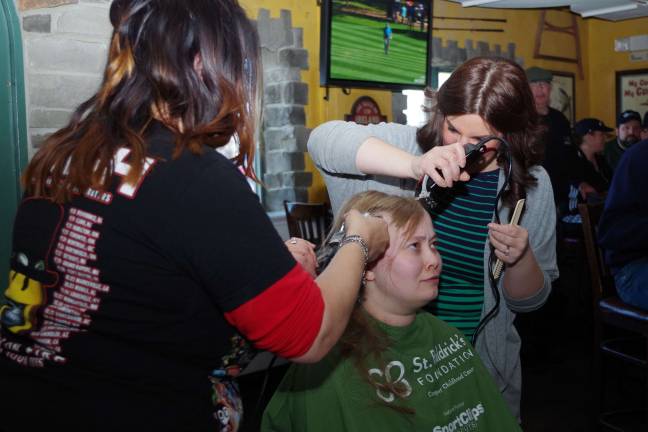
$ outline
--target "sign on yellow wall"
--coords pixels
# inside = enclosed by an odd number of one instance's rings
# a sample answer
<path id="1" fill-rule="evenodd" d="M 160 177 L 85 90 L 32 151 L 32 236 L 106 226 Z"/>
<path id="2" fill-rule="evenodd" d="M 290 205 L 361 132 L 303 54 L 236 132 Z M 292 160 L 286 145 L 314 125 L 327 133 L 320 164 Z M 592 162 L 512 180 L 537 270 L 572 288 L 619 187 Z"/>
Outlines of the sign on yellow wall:
<path id="1" fill-rule="evenodd" d="M 360 96 L 354 103 L 351 109 L 351 113 L 346 115 L 344 119 L 347 121 L 352 121 L 356 123 L 365 125 L 370 124 L 376 124 L 387 121 L 387 117 L 382 114 L 378 105 L 375 100 L 368 96 Z"/>

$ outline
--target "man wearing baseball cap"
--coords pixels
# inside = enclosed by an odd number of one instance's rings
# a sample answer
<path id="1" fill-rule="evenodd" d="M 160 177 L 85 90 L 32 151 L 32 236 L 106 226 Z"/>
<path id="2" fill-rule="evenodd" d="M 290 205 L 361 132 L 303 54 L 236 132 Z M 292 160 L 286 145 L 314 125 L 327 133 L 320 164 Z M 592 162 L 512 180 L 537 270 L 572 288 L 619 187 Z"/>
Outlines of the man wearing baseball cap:
<path id="1" fill-rule="evenodd" d="M 615 170 L 618 163 L 624 151 L 629 147 L 640 140 L 641 128 L 641 117 L 638 112 L 631 110 L 626 110 L 619 115 L 617 119 L 617 137 L 606 143 L 604 152 L 606 159 L 612 170 Z"/>
<path id="2" fill-rule="evenodd" d="M 546 170 L 551 180 L 554 194 L 554 198 L 559 209 L 565 209 L 567 198 L 571 184 L 580 182 L 573 168 L 577 163 L 577 151 L 571 140 L 571 128 L 569 120 L 559 111 L 549 106 L 552 86 L 553 74 L 548 70 L 538 67 L 531 67 L 525 70 L 533 95 L 535 104 L 541 123 L 546 129 L 540 140 L 544 147 L 544 160 L 542 165 Z"/>
<path id="3" fill-rule="evenodd" d="M 584 182 L 592 186 L 595 191 L 600 194 L 607 191 L 612 175 L 612 171 L 603 155 L 606 138 L 606 134 L 614 130 L 604 124 L 601 120 L 594 118 L 584 118 L 576 123 L 574 127 L 574 135 L 580 158 L 582 162 Z"/>
<path id="4" fill-rule="evenodd" d="M 575 175 L 582 180 L 579 184 L 574 183 L 570 184 L 568 199 L 568 205 L 566 209 L 561 209 L 561 226 L 566 236 L 579 236 L 582 232 L 581 221 L 577 205 L 581 202 L 602 201 L 605 193 L 609 187 L 609 183 L 612 177 L 612 173 L 602 153 L 604 148 L 607 133 L 614 130 L 608 127 L 601 121 L 595 118 L 583 118 L 574 125 L 574 142 L 578 150 L 578 164 L 571 167 Z"/>

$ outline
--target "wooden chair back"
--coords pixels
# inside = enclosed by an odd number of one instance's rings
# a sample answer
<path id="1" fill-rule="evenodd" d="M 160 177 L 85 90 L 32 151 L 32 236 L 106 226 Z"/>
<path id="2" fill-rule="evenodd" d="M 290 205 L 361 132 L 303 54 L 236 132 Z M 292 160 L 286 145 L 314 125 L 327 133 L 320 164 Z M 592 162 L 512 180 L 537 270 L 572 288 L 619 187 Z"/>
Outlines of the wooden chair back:
<path id="1" fill-rule="evenodd" d="M 595 311 L 598 306 L 598 303 L 602 298 L 616 295 L 614 288 L 614 281 L 609 269 L 605 262 L 602 250 L 597 244 L 598 224 L 602 214 L 604 205 L 603 203 L 588 204 L 583 203 L 578 205 L 579 212 L 581 216 L 585 247 L 589 267 L 592 286 L 592 294 Z"/>
<path id="2" fill-rule="evenodd" d="M 290 237 L 299 237 L 307 240 L 319 246 L 330 228 L 332 221 L 332 215 L 330 207 L 327 203 L 309 203 L 288 201 L 284 201 L 284 206 L 288 227 Z"/>
<path id="3" fill-rule="evenodd" d="M 594 386 L 593 427 L 598 430 L 601 426 L 606 430 L 620 431 L 641 430 L 648 430 L 648 312 L 636 308 L 625 303 L 617 296 L 613 278 L 597 243 L 597 229 L 604 205 L 598 202 L 597 204 L 579 204 L 579 211 L 581 216 L 587 257 L 590 269 L 594 304 L 594 343 L 595 351 L 593 356 L 594 376 Z M 605 380 L 606 376 L 603 372 L 602 363 L 603 356 L 621 360 L 624 366 L 617 368 L 616 372 L 623 371 L 626 365 L 634 365 L 644 370 L 644 387 L 646 395 L 643 402 L 643 409 L 637 409 L 636 405 L 627 400 L 627 408 L 610 410 L 605 408 Z"/>

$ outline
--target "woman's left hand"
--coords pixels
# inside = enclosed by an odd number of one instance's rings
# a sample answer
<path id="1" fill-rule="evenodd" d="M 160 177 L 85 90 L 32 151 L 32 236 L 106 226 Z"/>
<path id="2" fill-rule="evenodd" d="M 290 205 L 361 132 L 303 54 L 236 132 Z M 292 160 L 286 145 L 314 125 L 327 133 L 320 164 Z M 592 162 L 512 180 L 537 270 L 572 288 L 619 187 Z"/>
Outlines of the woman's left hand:
<path id="1" fill-rule="evenodd" d="M 317 261 L 316 255 L 314 251 L 316 245 L 301 238 L 293 237 L 286 241 L 285 244 L 295 260 L 314 278 L 316 277 Z"/>
<path id="2" fill-rule="evenodd" d="M 506 264 L 510 266 L 514 265 L 525 255 L 529 248 L 528 237 L 528 231 L 521 226 L 508 224 L 505 225 L 493 223 L 488 224 L 489 230 L 489 239 L 495 250 L 495 255 Z"/>

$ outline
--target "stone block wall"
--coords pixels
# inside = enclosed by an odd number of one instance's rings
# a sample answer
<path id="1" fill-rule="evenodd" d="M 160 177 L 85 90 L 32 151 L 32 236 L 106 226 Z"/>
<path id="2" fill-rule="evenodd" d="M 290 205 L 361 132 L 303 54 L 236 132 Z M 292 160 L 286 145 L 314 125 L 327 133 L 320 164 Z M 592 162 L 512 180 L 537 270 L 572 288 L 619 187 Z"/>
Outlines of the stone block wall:
<path id="1" fill-rule="evenodd" d="M 257 26 L 261 42 L 264 67 L 264 102 L 262 144 L 262 155 L 263 179 L 265 186 L 263 197 L 266 209 L 270 211 L 283 211 L 283 200 L 308 201 L 308 189 L 312 183 L 312 173 L 305 170 L 304 154 L 307 150 L 306 143 L 310 132 L 305 126 L 305 107 L 308 103 L 308 85 L 301 81 L 301 71 L 308 68 L 308 53 L 303 47 L 303 30 L 292 27 L 290 11 L 282 10 L 278 18 L 271 18 L 268 10 L 261 9 L 257 18 Z"/>
<path id="2" fill-rule="evenodd" d="M 407 124 L 407 117 L 404 112 L 407 108 L 407 96 L 400 92 L 392 92 L 392 122 L 402 124 Z"/>
<path id="3" fill-rule="evenodd" d="M 18 0 L 17 4 L 21 13 L 25 65 L 30 155 L 39 147 L 47 136 L 66 124 L 75 108 L 95 93 L 101 81 L 112 29 L 109 20 L 110 0 Z M 267 209 L 271 211 L 283 211 L 282 200 L 308 201 L 308 189 L 312 183 L 312 173 L 305 171 L 304 155 L 309 131 L 305 126 L 306 120 L 304 107 L 308 104 L 308 85 L 301 80 L 301 71 L 308 68 L 308 53 L 303 47 L 303 30 L 292 27 L 290 11 L 283 10 L 278 18 L 271 18 L 268 10 L 261 9 L 257 21 L 264 63 L 264 121 L 261 136 L 260 150 L 262 179 L 265 185 L 263 197 Z"/>
<path id="4" fill-rule="evenodd" d="M 447 40 L 444 47 L 442 38 L 437 37 L 433 37 L 432 42 L 432 51 L 433 55 L 432 64 L 437 67 L 451 71 L 467 60 L 479 56 L 491 56 L 504 57 L 517 62 L 521 65 L 525 65 L 523 59 L 516 56 L 516 47 L 515 43 L 509 43 L 506 50 L 502 50 L 501 45 L 496 44 L 491 48 L 489 43 L 484 41 L 477 41 L 476 43 L 470 39 L 465 40 L 464 44 L 464 48 L 460 48 L 457 40 Z"/>
<path id="5" fill-rule="evenodd" d="M 109 39 L 112 30 L 108 16 L 110 0 L 20 0 L 18 4 L 21 14 L 26 81 L 28 118 L 28 129 L 30 140 L 30 155 L 40 146 L 45 137 L 67 123 L 72 112 L 77 106 L 95 93 L 101 80 L 106 59 Z"/>

